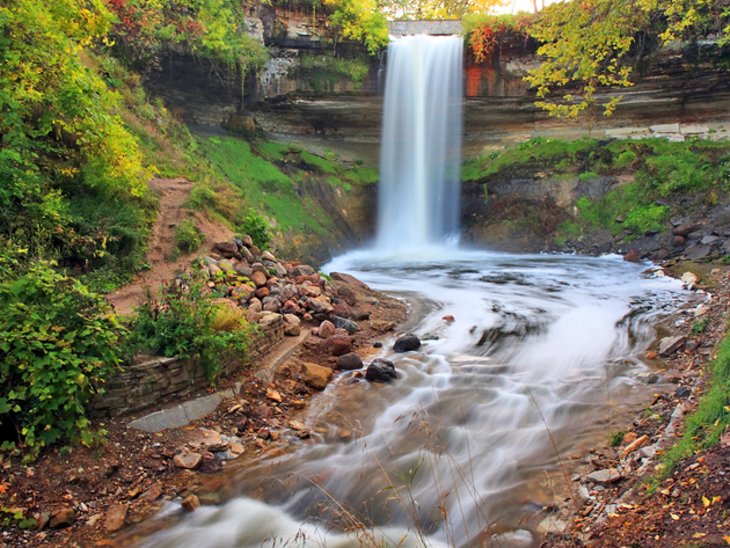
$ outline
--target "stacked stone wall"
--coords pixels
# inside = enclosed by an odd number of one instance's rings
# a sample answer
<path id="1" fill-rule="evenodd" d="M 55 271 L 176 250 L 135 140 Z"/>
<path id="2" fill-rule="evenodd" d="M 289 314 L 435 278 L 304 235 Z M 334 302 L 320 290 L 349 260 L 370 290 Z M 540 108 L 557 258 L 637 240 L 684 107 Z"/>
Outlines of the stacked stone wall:
<path id="1" fill-rule="evenodd" d="M 119 373 L 108 380 L 104 387 L 105 393 L 97 397 L 93 405 L 93 415 L 97 417 L 117 416 L 138 411 L 163 404 L 173 400 L 179 400 L 207 387 L 208 383 L 203 365 L 195 360 L 176 357 L 159 357 L 137 364 L 124 365 Z M 231 354 L 224 359 L 223 377 L 230 375 L 240 368 L 251 364 L 268 353 L 280 342 L 284 339 L 284 319 L 280 317 L 275 321 L 270 322 L 251 338 L 249 348 L 246 356 Z"/>

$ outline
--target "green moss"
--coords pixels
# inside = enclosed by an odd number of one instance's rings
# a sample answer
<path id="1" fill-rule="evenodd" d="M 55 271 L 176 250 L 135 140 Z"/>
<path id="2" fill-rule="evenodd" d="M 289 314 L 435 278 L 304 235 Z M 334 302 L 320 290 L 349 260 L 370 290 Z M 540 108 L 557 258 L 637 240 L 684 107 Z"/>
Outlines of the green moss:
<path id="1" fill-rule="evenodd" d="M 333 91 L 337 83 L 342 80 L 348 80 L 353 83 L 355 88 L 359 89 L 369 72 L 369 63 L 366 57 L 348 58 L 340 57 L 333 55 L 304 55 L 300 56 L 296 72 L 297 76 L 306 83 L 313 91 Z"/>
<path id="2" fill-rule="evenodd" d="M 321 172 L 327 174 L 333 174 L 338 172 L 338 170 L 331 161 L 326 158 L 304 151 L 300 151 L 299 156 L 303 162 Z"/>

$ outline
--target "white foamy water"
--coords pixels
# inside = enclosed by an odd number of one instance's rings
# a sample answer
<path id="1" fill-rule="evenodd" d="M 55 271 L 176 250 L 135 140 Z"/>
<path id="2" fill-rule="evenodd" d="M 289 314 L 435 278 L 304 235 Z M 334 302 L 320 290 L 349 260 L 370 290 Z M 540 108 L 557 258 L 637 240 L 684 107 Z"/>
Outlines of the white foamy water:
<path id="1" fill-rule="evenodd" d="M 454 237 L 459 233 L 459 216 L 463 75 L 463 37 L 415 35 L 393 40 L 388 47 L 381 147 L 377 244 L 380 249 L 393 250 L 413 249 Z"/>
<path id="2" fill-rule="evenodd" d="M 394 355 L 390 338 L 381 356 L 394 361 L 400 377 L 388 386 L 358 381 L 352 373 L 343 374 L 315 400 L 305 419 L 310 428 L 328 432 L 301 444 L 295 452 L 229 476 L 237 496 L 217 507 L 204 508 L 143 543 L 154 547 L 315 546 L 397 545 L 404 538 L 407 546 L 474 546 L 486 541 L 510 547 L 536 543 L 540 505 L 561 502 L 570 492 L 560 470 L 560 462 L 592 443 L 605 443 L 623 406 L 645 403 L 651 391 L 641 380 L 650 370 L 639 358 L 653 337 L 651 322 L 660 311 L 672 309 L 683 296 L 676 281 L 642 275 L 642 267 L 613 258 L 510 254 L 432 249 L 430 258 L 415 255 L 401 261 L 372 252 L 351 253 L 328 264 L 325 271 L 348 271 L 378 289 L 402 293 L 423 304 L 423 315 L 412 330 L 425 341 L 419 351 Z M 363 531 L 349 532 L 358 524 L 368 525 Z M 441 319 L 448 313 L 456 318 L 450 324 Z"/>

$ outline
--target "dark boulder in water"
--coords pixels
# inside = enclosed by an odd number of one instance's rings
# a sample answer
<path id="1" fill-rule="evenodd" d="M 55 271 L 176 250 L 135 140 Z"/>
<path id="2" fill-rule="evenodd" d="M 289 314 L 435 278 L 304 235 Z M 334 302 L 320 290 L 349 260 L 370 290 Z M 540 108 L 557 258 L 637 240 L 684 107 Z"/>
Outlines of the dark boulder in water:
<path id="1" fill-rule="evenodd" d="M 414 335 L 410 334 L 401 337 L 397 339 L 393 347 L 394 351 L 399 353 L 406 352 L 418 349 L 421 345 L 420 339 Z"/>
<path id="2" fill-rule="evenodd" d="M 372 361 L 366 371 L 366 380 L 373 382 L 391 382 L 397 378 L 397 373 L 394 365 L 391 361 L 379 358 Z"/>

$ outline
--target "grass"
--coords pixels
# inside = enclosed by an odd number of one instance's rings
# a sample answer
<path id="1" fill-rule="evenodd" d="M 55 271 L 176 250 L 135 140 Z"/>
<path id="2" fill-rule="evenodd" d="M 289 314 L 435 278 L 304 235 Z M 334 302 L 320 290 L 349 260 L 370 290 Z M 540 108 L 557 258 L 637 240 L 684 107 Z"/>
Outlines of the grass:
<path id="1" fill-rule="evenodd" d="M 686 459 L 696 452 L 707 448 L 719 442 L 722 433 L 730 424 L 730 335 L 726 335 L 719 348 L 717 356 L 710 364 L 707 372 L 708 377 L 705 391 L 696 410 L 687 418 L 684 435 L 664 454 L 655 482 L 657 483 L 669 476 L 682 460 Z"/>
<path id="2" fill-rule="evenodd" d="M 535 138 L 521 144 L 464 162 L 462 169 L 462 179 L 487 185 L 492 178 L 515 178 L 559 180 L 566 177 L 578 181 L 576 193 L 583 196 L 576 200 L 577 214 L 560 225 L 553 235 L 558 245 L 565 245 L 568 240 L 577 238 L 589 231 L 606 230 L 627 240 L 665 230 L 671 211 L 663 202 L 667 198 L 675 198 L 690 194 L 700 197 L 709 205 L 717 204 L 719 196 L 730 190 L 730 142 L 694 140 L 684 142 L 671 142 L 665 139 L 655 138 L 639 140 L 600 140 L 587 138 L 570 141 L 546 138 Z M 583 186 L 600 177 L 620 177 L 622 182 L 597 198 L 588 186 L 585 192 L 580 192 Z"/>
<path id="3" fill-rule="evenodd" d="M 345 164 L 330 150 L 321 155 L 307 151 L 296 145 L 260 139 L 250 142 L 234 137 L 209 137 L 201 139 L 199 145 L 213 168 L 219 175 L 232 183 L 241 193 L 247 205 L 265 214 L 275 232 L 279 233 L 290 244 L 300 236 L 313 235 L 324 238 L 333 228 L 333 221 L 320 204 L 300 191 L 299 183 L 309 180 L 318 180 L 349 193 L 355 185 L 373 184 L 378 178 L 377 170 L 361 163 Z M 191 195 L 191 205 L 210 204 L 215 198 L 215 191 L 204 186 L 196 187 Z"/>

